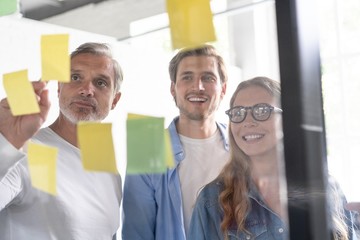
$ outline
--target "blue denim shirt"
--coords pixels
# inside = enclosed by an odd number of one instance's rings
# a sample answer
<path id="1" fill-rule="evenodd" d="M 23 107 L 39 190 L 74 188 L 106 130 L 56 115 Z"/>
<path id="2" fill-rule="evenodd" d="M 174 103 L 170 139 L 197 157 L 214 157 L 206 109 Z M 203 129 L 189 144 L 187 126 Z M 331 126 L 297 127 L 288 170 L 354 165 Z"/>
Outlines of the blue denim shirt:
<path id="1" fill-rule="evenodd" d="M 248 240 L 252 239 L 261 240 L 283 240 L 287 239 L 288 235 L 287 227 L 280 217 L 267 207 L 254 187 L 251 187 L 249 195 L 251 204 L 251 209 L 245 221 L 245 227 L 249 232 L 238 232 L 236 226 L 229 229 L 228 234 L 229 240 Z M 213 181 L 202 190 L 197 200 L 192 217 L 188 239 L 191 240 L 201 240 L 224 239 L 223 233 L 220 228 L 223 215 L 219 202 L 219 195 L 223 185 L 220 181 Z"/>
<path id="2" fill-rule="evenodd" d="M 172 169 L 168 169 L 165 174 L 156 174 L 128 175 L 125 177 L 123 197 L 123 217 L 122 236 L 124 240 L 186 240 L 183 220 L 182 197 L 177 167 L 181 161 L 186 157 L 178 135 L 175 124 L 179 117 L 176 117 L 171 123 L 168 128 L 170 133 L 176 166 Z M 224 141 L 224 149 L 229 150 L 226 124 L 216 123 L 220 131 Z"/>
<path id="3" fill-rule="evenodd" d="M 283 222 L 277 214 L 267 207 L 254 184 L 250 186 L 249 198 L 250 198 L 251 209 L 245 220 L 245 227 L 248 231 L 248 233 L 242 232 L 238 232 L 236 226 L 233 226 L 228 232 L 228 240 L 248 240 L 252 239 L 261 240 L 284 240 L 289 238 L 288 226 Z M 217 179 L 206 186 L 204 188 L 200 193 L 195 205 L 191 221 L 188 239 L 191 240 L 209 240 L 218 239 L 223 240 L 224 237 L 220 227 L 223 216 L 223 212 L 219 203 L 219 196 L 224 184 Z M 357 240 L 353 224 L 353 218 L 350 212 L 346 210 L 344 212 L 349 236 L 348 240 Z M 329 182 L 331 187 L 336 188 L 343 201 L 347 201 L 338 187 L 331 178 Z"/>

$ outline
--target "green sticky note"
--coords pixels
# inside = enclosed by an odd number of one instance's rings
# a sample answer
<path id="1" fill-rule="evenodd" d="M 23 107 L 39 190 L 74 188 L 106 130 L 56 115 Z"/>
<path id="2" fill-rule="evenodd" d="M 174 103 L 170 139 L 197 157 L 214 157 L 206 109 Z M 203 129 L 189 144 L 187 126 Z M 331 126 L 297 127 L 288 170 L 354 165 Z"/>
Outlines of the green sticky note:
<path id="1" fill-rule="evenodd" d="M 160 117 L 154 117 L 139 115 L 129 114 L 127 121 L 127 174 L 156 173 L 166 172 L 166 156 L 164 126 L 164 118 Z"/>
<path id="2" fill-rule="evenodd" d="M 40 109 L 35 93 L 30 81 L 28 79 L 28 70 L 22 70 L 16 72 L 4 74 L 3 77 L 3 83 L 5 91 L 6 92 L 11 111 L 14 116 L 24 115 L 28 114 L 39 113 Z"/>
<path id="3" fill-rule="evenodd" d="M 209 0 L 167 0 L 167 12 L 168 12 L 173 49 L 176 49 L 186 47 L 192 48 L 193 47 L 197 47 L 207 42 L 217 41 L 216 40 L 215 32 L 214 28 L 212 14 Z"/>
<path id="4" fill-rule="evenodd" d="M 81 154 L 82 161 L 84 169 L 91 171 L 103 171 L 118 174 L 116 163 L 112 134 L 112 124 L 110 123 L 83 122 L 79 122 L 77 126 L 78 142 Z"/>
<path id="5" fill-rule="evenodd" d="M 56 164 L 58 152 L 57 148 L 35 143 L 29 142 L 28 147 L 28 161 L 31 180 L 32 186 L 43 191 L 51 194 L 55 196 L 57 192 L 56 187 Z"/>
<path id="6" fill-rule="evenodd" d="M 17 9 L 17 0 L 0 0 L 0 16 L 1 16 L 7 15 L 15 13 Z"/>
<path id="7" fill-rule="evenodd" d="M 70 82 L 70 67 L 69 44 L 69 34 L 54 34 L 52 35 L 45 35 L 41 36 L 41 53 L 42 75 L 42 81 L 56 80 L 62 82 Z"/>

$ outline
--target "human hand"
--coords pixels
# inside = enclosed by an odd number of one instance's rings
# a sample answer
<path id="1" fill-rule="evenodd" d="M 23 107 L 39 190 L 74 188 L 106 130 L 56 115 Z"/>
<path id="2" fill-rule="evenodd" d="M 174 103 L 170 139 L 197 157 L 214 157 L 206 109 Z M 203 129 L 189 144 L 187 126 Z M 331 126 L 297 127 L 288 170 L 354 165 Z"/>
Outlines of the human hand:
<path id="1" fill-rule="evenodd" d="M 0 101 L 0 133 L 15 147 L 19 149 L 23 146 L 25 142 L 33 136 L 40 128 L 45 121 L 49 111 L 50 107 L 50 103 L 48 95 L 48 90 L 44 88 L 46 87 L 46 83 L 38 81 L 39 82 L 32 82 L 33 87 L 39 104 L 40 109 L 40 113 L 18 116 L 13 116 L 10 109 L 7 99 L 5 98 Z"/>

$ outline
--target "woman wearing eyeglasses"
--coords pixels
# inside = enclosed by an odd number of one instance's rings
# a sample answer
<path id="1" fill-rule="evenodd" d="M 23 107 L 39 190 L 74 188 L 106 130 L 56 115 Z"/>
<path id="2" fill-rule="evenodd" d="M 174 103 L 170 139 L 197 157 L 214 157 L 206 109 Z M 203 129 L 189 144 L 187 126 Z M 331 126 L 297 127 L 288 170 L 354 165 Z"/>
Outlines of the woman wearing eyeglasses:
<path id="1" fill-rule="evenodd" d="M 250 80 L 244 81 L 239 84 L 230 101 L 230 109 L 226 112 L 230 120 L 229 132 L 230 150 L 230 160 L 217 178 L 211 183 L 205 186 L 199 195 L 195 205 L 190 226 L 189 240 L 237 239 L 278 240 L 288 239 L 287 216 L 287 197 L 282 162 L 282 122 L 280 104 L 280 86 L 278 82 L 264 77 L 257 77 Z M 340 214 L 333 214 L 334 232 L 334 239 L 348 239 L 348 229 Z"/>

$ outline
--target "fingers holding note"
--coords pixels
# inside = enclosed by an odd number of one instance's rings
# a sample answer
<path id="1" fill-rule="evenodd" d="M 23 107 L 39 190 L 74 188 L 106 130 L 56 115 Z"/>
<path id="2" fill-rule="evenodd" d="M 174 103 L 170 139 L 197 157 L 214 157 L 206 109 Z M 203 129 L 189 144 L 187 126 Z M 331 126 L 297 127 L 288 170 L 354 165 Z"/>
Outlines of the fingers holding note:
<path id="1" fill-rule="evenodd" d="M 7 95 L 6 99 L 1 100 L 0 105 L 0 133 L 12 144 L 17 148 L 21 148 L 25 142 L 37 132 L 46 119 L 50 108 L 50 103 L 45 82 L 29 82 L 27 75 L 27 70 L 23 70 L 17 72 L 5 74 L 3 80 L 5 91 Z"/>

